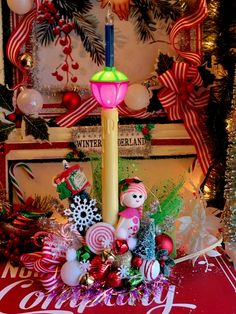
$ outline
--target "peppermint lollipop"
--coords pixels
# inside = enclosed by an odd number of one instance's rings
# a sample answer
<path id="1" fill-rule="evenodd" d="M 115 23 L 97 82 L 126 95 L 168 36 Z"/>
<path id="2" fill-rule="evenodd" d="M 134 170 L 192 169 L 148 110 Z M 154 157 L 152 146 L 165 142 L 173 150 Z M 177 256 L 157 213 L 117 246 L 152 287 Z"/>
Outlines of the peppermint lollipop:
<path id="1" fill-rule="evenodd" d="M 92 252 L 96 254 L 100 254 L 105 250 L 103 249 L 111 248 L 114 241 L 114 234 L 115 230 L 113 226 L 107 223 L 101 222 L 95 224 L 88 229 L 86 233 L 86 241 L 87 245 Z"/>

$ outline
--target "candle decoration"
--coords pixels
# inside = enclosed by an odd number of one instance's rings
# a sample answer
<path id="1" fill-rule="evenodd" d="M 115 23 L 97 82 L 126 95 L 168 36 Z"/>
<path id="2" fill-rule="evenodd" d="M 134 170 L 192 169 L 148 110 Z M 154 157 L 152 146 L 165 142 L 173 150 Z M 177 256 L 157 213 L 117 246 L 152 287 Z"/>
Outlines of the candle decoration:
<path id="1" fill-rule="evenodd" d="M 126 75 L 116 70 L 114 66 L 114 34 L 113 15 L 111 11 L 111 6 L 109 3 L 106 17 L 105 34 L 105 69 L 93 75 L 90 81 L 91 89 L 94 96 L 98 102 L 102 107 L 101 115 L 102 121 L 102 209 L 103 221 L 110 224 L 115 225 L 117 221 L 119 205 L 118 204 L 118 111 L 117 106 L 124 100 L 128 87 L 128 79 Z"/>

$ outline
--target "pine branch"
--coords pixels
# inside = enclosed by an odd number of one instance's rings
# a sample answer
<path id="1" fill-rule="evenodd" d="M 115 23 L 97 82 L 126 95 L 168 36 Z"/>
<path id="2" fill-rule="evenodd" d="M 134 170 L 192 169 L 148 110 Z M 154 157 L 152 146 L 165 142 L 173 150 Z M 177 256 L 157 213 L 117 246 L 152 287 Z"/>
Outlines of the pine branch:
<path id="1" fill-rule="evenodd" d="M 61 13 L 59 14 L 64 16 L 64 18 L 72 18 L 74 12 L 77 12 L 81 14 L 86 14 L 92 9 L 93 5 L 90 0 L 55 0 L 53 1 L 55 6 L 59 11 Z"/>
<path id="2" fill-rule="evenodd" d="M 130 16 L 134 23 L 136 32 L 137 32 L 138 38 L 140 41 L 145 42 L 149 40 L 154 40 L 154 34 L 153 34 L 156 30 L 156 24 L 152 17 L 152 13 L 148 11 L 147 7 L 143 6 L 142 7 L 136 6 L 138 7 L 135 6 L 131 7 L 131 12 Z"/>
<path id="3" fill-rule="evenodd" d="M 46 140 L 50 139 L 49 138 L 48 130 L 47 125 L 45 120 L 41 118 L 35 118 L 24 116 L 24 118 L 26 125 L 26 131 L 25 129 L 26 136 L 28 135 L 32 135 L 35 139 Z"/>
<path id="4" fill-rule="evenodd" d="M 160 53 L 158 59 L 157 67 L 155 67 L 155 71 L 156 71 L 158 75 L 162 75 L 164 73 L 172 67 L 174 61 L 173 57 L 168 56 L 168 54 L 166 54 Z"/>
<path id="5" fill-rule="evenodd" d="M 181 2 L 178 0 L 173 3 L 173 2 L 165 0 L 160 0 L 156 1 L 152 1 L 152 5 L 153 15 L 156 20 L 163 20 L 167 23 L 170 20 L 175 20 L 180 16 L 182 9 Z"/>
<path id="6" fill-rule="evenodd" d="M 181 14 L 184 8 L 181 0 L 172 1 L 164 0 L 133 0 L 134 5 L 131 8 L 131 12 L 130 16 L 133 20 L 135 25 L 135 29 L 138 35 L 138 39 L 144 42 L 149 40 L 153 40 L 154 36 L 154 32 L 156 31 L 156 24 L 158 20 L 164 20 L 166 24 L 166 30 L 168 31 L 170 27 L 170 23 L 178 18 Z"/>
<path id="7" fill-rule="evenodd" d="M 53 24 L 48 24 L 48 22 L 46 21 L 42 22 L 44 23 L 36 24 L 36 38 L 40 41 L 41 45 L 47 46 L 48 45 L 55 40 L 55 36 L 53 32 Z"/>
<path id="8" fill-rule="evenodd" d="M 9 135 L 13 130 L 15 128 L 15 124 L 6 124 L 0 121 L 0 142 L 3 142 L 7 140 Z"/>
<path id="9" fill-rule="evenodd" d="M 75 32 L 80 36 L 81 40 L 86 51 L 90 53 L 90 56 L 93 61 L 98 65 L 102 65 L 104 62 L 104 47 L 100 37 L 95 31 L 95 27 L 94 22 L 90 20 L 89 16 L 82 16 L 82 15 L 78 13 L 74 13 Z"/>

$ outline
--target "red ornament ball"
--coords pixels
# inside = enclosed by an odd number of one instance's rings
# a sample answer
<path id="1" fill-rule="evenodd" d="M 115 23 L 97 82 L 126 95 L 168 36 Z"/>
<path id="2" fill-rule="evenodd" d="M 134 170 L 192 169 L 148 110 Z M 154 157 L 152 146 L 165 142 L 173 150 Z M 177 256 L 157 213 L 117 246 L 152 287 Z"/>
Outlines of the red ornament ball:
<path id="1" fill-rule="evenodd" d="M 129 249 L 128 245 L 126 240 L 122 239 L 118 239 L 114 241 L 113 250 L 116 255 L 121 255 L 126 253 Z"/>
<path id="2" fill-rule="evenodd" d="M 13 122 L 14 121 L 16 120 L 16 114 L 14 113 L 9 113 L 11 114 L 7 115 L 7 119 Z"/>
<path id="3" fill-rule="evenodd" d="M 141 266 L 143 262 L 142 258 L 138 256 L 134 256 L 131 261 L 131 266 L 134 267 L 140 268 L 140 266 Z"/>
<path id="4" fill-rule="evenodd" d="M 161 235 L 157 235 L 155 239 L 157 248 L 160 250 L 163 249 L 167 251 L 169 255 L 170 254 L 171 254 L 173 250 L 174 246 L 173 240 L 172 239 L 169 235 L 165 234 L 159 234 Z"/>
<path id="5" fill-rule="evenodd" d="M 120 276 L 117 272 L 113 271 L 112 271 L 108 274 L 106 282 L 108 286 L 112 287 L 113 288 L 121 287 L 122 285 L 122 280 Z"/>
<path id="6" fill-rule="evenodd" d="M 78 108 L 81 103 L 81 98 L 79 94 L 77 92 L 73 91 L 68 91 L 63 94 L 62 101 L 62 105 L 66 107 L 69 110 L 74 110 Z"/>

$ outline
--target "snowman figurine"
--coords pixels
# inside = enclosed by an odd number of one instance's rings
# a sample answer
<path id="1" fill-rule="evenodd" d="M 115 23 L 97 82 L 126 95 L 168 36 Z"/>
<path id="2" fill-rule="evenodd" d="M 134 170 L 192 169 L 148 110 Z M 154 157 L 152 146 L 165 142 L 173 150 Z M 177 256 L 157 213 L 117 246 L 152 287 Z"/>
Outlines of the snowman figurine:
<path id="1" fill-rule="evenodd" d="M 116 228 L 115 235 L 116 239 L 123 239 L 127 241 L 129 249 L 132 250 L 134 249 L 137 243 L 136 235 L 139 229 L 140 225 L 140 220 L 142 216 L 142 211 L 144 202 L 147 197 L 147 193 L 144 185 L 140 179 L 134 176 L 134 178 L 130 178 L 120 181 L 120 205 L 125 208 L 119 213 L 119 219 L 118 224 Z"/>

